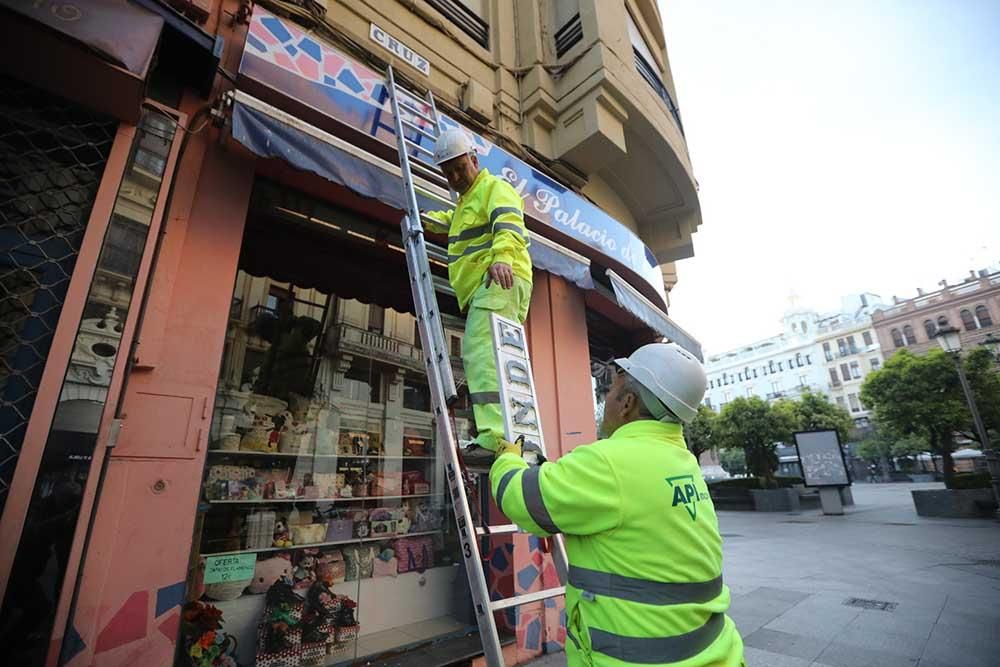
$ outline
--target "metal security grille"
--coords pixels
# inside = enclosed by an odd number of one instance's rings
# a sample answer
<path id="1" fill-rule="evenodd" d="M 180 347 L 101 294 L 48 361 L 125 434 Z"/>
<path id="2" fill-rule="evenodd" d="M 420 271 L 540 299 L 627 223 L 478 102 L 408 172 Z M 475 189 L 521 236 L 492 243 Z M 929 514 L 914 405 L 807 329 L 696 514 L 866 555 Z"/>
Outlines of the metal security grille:
<path id="1" fill-rule="evenodd" d="M 0 512 L 5 503 L 50 346 L 102 174 L 115 134 L 117 123 L 14 79 L 0 76 Z"/>

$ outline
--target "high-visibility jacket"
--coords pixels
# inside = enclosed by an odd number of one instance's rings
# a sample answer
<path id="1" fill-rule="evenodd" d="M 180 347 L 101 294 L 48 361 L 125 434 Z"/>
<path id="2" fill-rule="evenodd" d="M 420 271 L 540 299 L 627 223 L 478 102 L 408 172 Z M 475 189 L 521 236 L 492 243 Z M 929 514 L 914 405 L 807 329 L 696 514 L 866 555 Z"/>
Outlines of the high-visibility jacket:
<path id="1" fill-rule="evenodd" d="M 681 425 L 642 419 L 620 427 L 610 438 L 576 448 L 556 461 L 529 468 L 521 458 L 511 453 L 501 455 L 489 471 L 493 494 L 503 512 L 520 527 L 539 536 L 563 532 L 569 564 L 566 601 L 569 664 L 603 667 L 630 665 L 668 665 L 672 667 L 741 667 L 744 645 L 732 620 L 726 616 L 731 594 L 722 581 L 722 545 L 715 511 L 696 459 L 685 447 Z"/>
<path id="2" fill-rule="evenodd" d="M 506 180 L 492 175 L 486 169 L 482 169 L 467 191 L 461 194 L 454 209 L 426 214 L 433 220 L 428 226 L 431 232 L 448 233 L 449 280 L 456 293 L 460 308 L 465 310 L 491 264 L 499 262 L 510 264 L 515 275 L 531 283 L 532 279 L 531 261 L 528 252 L 529 238 L 523 218 L 523 200 Z"/>

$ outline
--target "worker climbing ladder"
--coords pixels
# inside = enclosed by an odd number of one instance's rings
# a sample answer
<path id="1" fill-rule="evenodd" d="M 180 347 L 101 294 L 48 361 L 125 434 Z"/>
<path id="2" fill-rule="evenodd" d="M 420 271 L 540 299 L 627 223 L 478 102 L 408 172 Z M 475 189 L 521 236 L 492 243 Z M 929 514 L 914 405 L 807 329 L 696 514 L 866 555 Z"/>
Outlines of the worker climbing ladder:
<path id="1" fill-rule="evenodd" d="M 493 526 L 475 524 L 469 500 L 476 492 L 463 465 L 451 410 L 457 393 L 429 262 L 413 170 L 417 170 L 431 182 L 441 182 L 443 178 L 436 165 L 423 158 L 433 156 L 433 145 L 442 130 L 432 93 L 421 99 L 396 86 L 394 73 L 390 65 L 388 72 L 388 87 L 405 196 L 405 212 L 401 227 L 417 322 L 425 357 L 437 442 L 444 443 L 446 478 L 457 524 L 461 548 L 484 652 L 489 667 L 502 667 L 504 663 L 494 612 L 564 594 L 564 586 L 499 600 L 490 600 L 483 557 L 478 544 L 480 538 L 519 532 L 515 525 Z M 523 436 L 544 454 L 544 444 L 525 332 L 522 325 L 494 314 L 492 326 L 502 405 L 508 440 Z M 566 580 L 567 562 L 561 535 L 551 538 L 551 550 L 561 582 Z M 430 147 L 423 145 L 424 138 L 430 140 Z"/>

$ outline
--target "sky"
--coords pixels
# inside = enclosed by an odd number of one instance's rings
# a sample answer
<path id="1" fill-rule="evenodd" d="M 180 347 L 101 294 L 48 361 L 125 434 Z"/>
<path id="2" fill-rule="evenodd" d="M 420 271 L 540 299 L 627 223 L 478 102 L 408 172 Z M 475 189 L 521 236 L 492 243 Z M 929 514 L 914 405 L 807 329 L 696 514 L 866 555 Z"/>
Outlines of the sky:
<path id="1" fill-rule="evenodd" d="M 915 297 L 917 286 L 932 291 L 942 279 L 957 283 L 973 269 L 1000 262 L 1000 0 L 766 0 L 659 0 L 670 62 L 700 197 L 703 222 L 694 237 L 695 257 L 677 262 L 678 283 L 671 293 L 670 315 L 712 354 L 781 332 L 780 320 L 794 291 L 801 303 L 823 312 L 838 309 L 841 295 L 868 291 L 886 299 Z"/>

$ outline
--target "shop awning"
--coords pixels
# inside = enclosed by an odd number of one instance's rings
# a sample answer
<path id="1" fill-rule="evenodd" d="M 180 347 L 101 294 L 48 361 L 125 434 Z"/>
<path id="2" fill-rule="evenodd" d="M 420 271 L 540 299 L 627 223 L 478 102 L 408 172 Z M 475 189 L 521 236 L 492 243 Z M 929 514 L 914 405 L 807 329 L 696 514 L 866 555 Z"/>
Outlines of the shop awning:
<path id="1" fill-rule="evenodd" d="M 403 192 L 399 167 L 340 138 L 308 124 L 239 90 L 233 93 L 232 137 L 259 157 L 281 159 L 297 169 L 314 173 L 329 181 L 345 187 L 360 195 L 372 198 L 400 210 L 404 208 Z M 534 233 L 529 251 L 535 267 L 565 278 L 585 289 L 593 288 L 589 259 Z M 419 205 L 426 210 L 440 210 L 448 206 L 448 192 L 433 183 L 416 177 Z"/>
<path id="2" fill-rule="evenodd" d="M 13 0 L 0 0 L 0 71 L 95 110 L 132 123 L 138 122 L 147 79 L 164 24 L 163 17 L 130 3 L 107 0 L 80 0 L 72 4 L 32 3 Z"/>
<path id="3" fill-rule="evenodd" d="M 703 361 L 703 355 L 701 345 L 689 334 L 672 321 L 661 309 L 626 282 L 623 278 L 609 268 L 606 273 L 610 281 L 619 305 L 657 332 L 696 356 L 699 360 Z"/>

